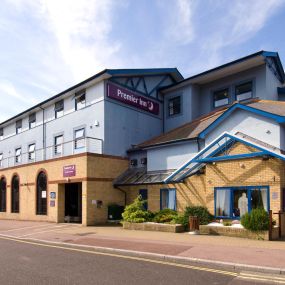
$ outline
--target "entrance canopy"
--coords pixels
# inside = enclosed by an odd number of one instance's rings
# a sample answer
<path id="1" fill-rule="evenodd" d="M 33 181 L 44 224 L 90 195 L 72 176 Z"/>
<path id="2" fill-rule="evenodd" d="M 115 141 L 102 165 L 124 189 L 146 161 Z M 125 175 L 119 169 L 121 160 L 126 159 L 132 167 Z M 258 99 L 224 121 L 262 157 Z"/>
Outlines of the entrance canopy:
<path id="1" fill-rule="evenodd" d="M 265 157 L 269 156 L 285 160 L 285 155 L 283 155 L 279 149 L 256 139 L 250 137 L 241 133 L 235 135 L 225 132 L 207 146 L 196 155 L 190 159 L 165 179 L 163 183 L 178 182 L 182 182 L 186 178 L 190 176 L 195 174 L 208 163 L 214 163 L 220 161 L 225 161 L 264 156 Z M 233 146 L 237 142 L 241 143 L 253 149 L 247 153 L 237 154 L 230 154 L 230 151 Z"/>

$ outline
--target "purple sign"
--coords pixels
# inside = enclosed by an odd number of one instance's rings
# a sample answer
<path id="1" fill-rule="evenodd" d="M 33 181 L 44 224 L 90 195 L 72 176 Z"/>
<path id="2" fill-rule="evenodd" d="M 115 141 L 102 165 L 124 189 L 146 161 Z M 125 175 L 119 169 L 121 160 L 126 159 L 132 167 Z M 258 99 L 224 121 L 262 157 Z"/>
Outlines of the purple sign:
<path id="1" fill-rule="evenodd" d="M 76 166 L 74 165 L 67 165 L 69 166 L 64 166 L 63 169 L 63 177 L 69 177 L 76 176 Z"/>
<path id="2" fill-rule="evenodd" d="M 128 89 L 122 88 L 108 82 L 107 87 L 107 97 L 111 98 L 126 104 L 148 112 L 157 115 L 159 114 L 159 104 L 156 102 L 145 97 L 137 95 Z"/>

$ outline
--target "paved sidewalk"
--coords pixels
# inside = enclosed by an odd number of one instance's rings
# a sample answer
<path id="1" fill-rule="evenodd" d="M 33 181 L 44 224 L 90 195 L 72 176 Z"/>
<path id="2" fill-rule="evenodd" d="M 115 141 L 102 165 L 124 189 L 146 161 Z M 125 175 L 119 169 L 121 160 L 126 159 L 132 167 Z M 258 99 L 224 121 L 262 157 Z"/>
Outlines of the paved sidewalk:
<path id="1" fill-rule="evenodd" d="M 236 263 L 257 266 L 262 266 L 280 268 L 285 269 L 285 241 L 260 241 L 236 238 L 217 236 L 213 236 L 191 235 L 187 233 L 176 234 L 172 233 L 152 232 L 125 230 L 118 226 L 83 227 L 76 224 L 56 224 L 50 223 L 0 220 L 0 235 L 31 240 L 38 240 L 50 242 L 61 242 L 71 244 L 113 248 L 116 249 L 129 250 L 181 257 L 185 257 L 203 259 L 214 261 Z"/>

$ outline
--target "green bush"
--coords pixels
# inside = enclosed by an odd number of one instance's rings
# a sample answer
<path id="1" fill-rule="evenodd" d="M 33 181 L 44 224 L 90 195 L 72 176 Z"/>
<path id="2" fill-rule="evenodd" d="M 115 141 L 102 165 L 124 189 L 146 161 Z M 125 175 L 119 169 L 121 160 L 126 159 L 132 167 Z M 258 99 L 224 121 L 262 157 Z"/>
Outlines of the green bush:
<path id="1" fill-rule="evenodd" d="M 185 208 L 185 214 L 184 212 L 185 219 L 187 222 L 188 225 L 189 217 L 190 216 L 197 216 L 199 219 L 199 224 L 202 225 L 206 225 L 210 223 L 213 219 L 214 218 L 213 215 L 211 215 L 206 207 L 200 206 L 189 206 Z"/>
<path id="2" fill-rule="evenodd" d="M 185 215 L 178 214 L 178 215 L 174 217 L 172 221 L 169 223 L 174 224 L 180 224 L 184 226 L 185 228 L 186 229 L 188 225 L 188 220 L 185 216 Z"/>
<path id="3" fill-rule="evenodd" d="M 231 226 L 232 225 L 232 221 L 225 220 L 224 222 L 223 220 L 223 225 L 226 226 Z"/>
<path id="4" fill-rule="evenodd" d="M 134 200 L 134 202 L 133 203 L 127 206 L 126 207 L 122 215 L 123 219 L 123 221 L 137 223 L 141 223 L 149 221 L 153 216 L 151 212 L 147 211 L 144 209 L 144 205 L 145 201 L 143 200 L 142 199 L 140 195 Z"/>
<path id="5" fill-rule="evenodd" d="M 269 229 L 269 215 L 267 211 L 266 211 L 262 208 L 256 208 L 258 209 L 254 209 L 249 213 L 247 213 L 241 217 L 241 223 L 244 227 L 246 229 L 253 231 L 264 231 Z"/>
<path id="6" fill-rule="evenodd" d="M 168 209 L 164 209 L 155 213 L 153 218 L 153 222 L 160 223 L 169 223 L 173 220 L 178 216 L 177 212 L 174 210 Z"/>

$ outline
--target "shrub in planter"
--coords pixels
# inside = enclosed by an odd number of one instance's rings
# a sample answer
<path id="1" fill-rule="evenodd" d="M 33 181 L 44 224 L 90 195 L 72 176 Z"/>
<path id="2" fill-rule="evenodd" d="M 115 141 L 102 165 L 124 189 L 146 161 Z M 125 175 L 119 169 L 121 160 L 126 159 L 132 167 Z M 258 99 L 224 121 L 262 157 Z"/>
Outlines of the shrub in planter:
<path id="1" fill-rule="evenodd" d="M 184 226 L 185 228 L 186 229 L 188 225 L 188 220 L 185 216 L 185 215 L 178 214 L 178 215 L 174 217 L 172 221 L 169 223 L 174 224 L 180 224 Z"/>
<path id="2" fill-rule="evenodd" d="M 133 203 L 127 206 L 126 207 L 122 215 L 123 219 L 123 221 L 137 223 L 142 223 L 151 220 L 152 216 L 153 216 L 151 212 L 147 211 L 144 209 L 144 205 L 145 201 L 143 200 L 142 199 L 140 195 L 134 200 L 134 202 Z"/>
<path id="3" fill-rule="evenodd" d="M 253 231 L 264 231 L 269 229 L 269 215 L 267 211 L 266 211 L 262 208 L 256 208 L 258 209 L 254 209 L 249 213 L 244 214 L 241 219 L 241 224 L 245 227 L 243 228 Z"/>
<path id="4" fill-rule="evenodd" d="M 210 223 L 213 219 L 214 218 L 212 214 L 210 214 L 207 208 L 202 206 L 189 206 L 185 208 L 185 212 L 184 214 L 185 218 L 186 219 L 188 224 L 189 218 L 189 216 L 197 216 L 199 219 L 199 224 L 202 225 L 206 225 Z"/>
<path id="5" fill-rule="evenodd" d="M 153 222 L 160 223 L 169 223 L 174 219 L 176 218 L 178 214 L 177 213 L 175 210 L 167 209 L 163 209 L 154 214 L 153 221 Z"/>

